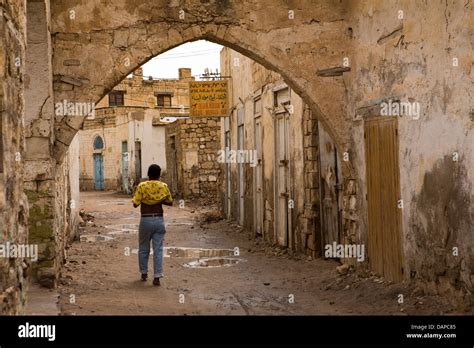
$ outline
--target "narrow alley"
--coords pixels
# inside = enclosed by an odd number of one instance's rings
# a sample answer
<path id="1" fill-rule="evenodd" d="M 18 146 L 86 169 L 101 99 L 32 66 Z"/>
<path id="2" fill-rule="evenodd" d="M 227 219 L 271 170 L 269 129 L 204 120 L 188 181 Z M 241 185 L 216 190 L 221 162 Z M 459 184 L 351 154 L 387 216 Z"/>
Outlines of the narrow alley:
<path id="1" fill-rule="evenodd" d="M 164 277 L 161 287 L 152 286 L 151 281 L 141 282 L 139 278 L 137 255 L 137 224 L 139 220 L 139 212 L 131 206 L 130 196 L 107 192 L 83 192 L 80 205 L 87 208 L 85 226 L 80 233 L 80 241 L 75 241 L 67 251 L 68 257 L 59 283 L 61 315 L 180 315 L 184 314 L 223 315 L 296 315 L 319 314 L 444 314 L 456 312 L 444 299 L 434 296 L 418 296 L 416 288 L 387 283 L 374 275 L 357 273 L 339 274 L 336 270 L 340 263 L 332 260 L 313 259 L 302 255 L 289 255 L 288 250 L 267 246 L 260 240 L 255 241 L 240 227 L 224 220 L 214 221 L 218 215 L 213 210 L 191 203 L 183 208 L 178 206 L 166 207 L 165 218 L 167 229 L 165 240 Z M 398 296 L 401 292 L 407 299 L 403 305 L 398 304 Z M 189 267 L 197 262 L 201 260 L 201 267 Z M 205 264 L 208 258 L 216 261 Z"/>
<path id="2" fill-rule="evenodd" d="M 212 328 L 227 340 L 231 332 L 241 342 L 295 341 L 365 343 L 441 340 L 445 343 L 469 342 L 474 311 L 474 110 L 471 97 L 474 69 L 471 50 L 473 1 L 275 0 L 0 0 L 0 348 L 9 348 L 6 344 L 38 343 L 42 339 L 57 344 L 73 341 L 78 344 L 109 330 L 114 333 L 93 344 L 136 343 L 159 327 L 173 343 L 186 343 Z M 173 337 L 170 322 L 181 322 L 187 334 Z M 270 333 L 262 329 L 260 321 L 273 322 Z M 208 340 L 223 343 L 218 334 Z"/>

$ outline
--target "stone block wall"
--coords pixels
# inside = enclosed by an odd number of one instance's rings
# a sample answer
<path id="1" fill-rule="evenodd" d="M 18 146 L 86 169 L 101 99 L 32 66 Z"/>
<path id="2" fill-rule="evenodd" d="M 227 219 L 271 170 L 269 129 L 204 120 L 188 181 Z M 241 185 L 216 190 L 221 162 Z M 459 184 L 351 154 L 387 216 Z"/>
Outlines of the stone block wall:
<path id="1" fill-rule="evenodd" d="M 28 244 L 28 229 L 27 225 L 28 213 L 28 205 L 26 197 L 23 192 L 23 170 L 25 149 L 23 123 L 24 101 L 23 93 L 24 85 L 26 30 L 25 15 L 25 3 L 21 1 L 11 2 L 0 1 L 0 145 L 0 243 L 3 249 L 8 243 L 15 244 Z M 30 259 L 17 257 L 9 258 L 0 255 L 0 314 L 21 314 L 25 304 L 28 286 L 27 273 L 32 261 Z"/>
<path id="2" fill-rule="evenodd" d="M 318 125 L 318 121 L 316 117 L 307 106 L 305 106 L 303 116 L 303 124 L 304 140 L 303 144 L 304 150 L 304 209 L 301 218 L 302 229 L 301 230 L 301 249 L 313 257 L 321 256 L 321 251 L 320 249 L 321 241 L 316 239 L 321 237 L 320 228 L 320 215 L 319 182 L 319 170 Z"/>
<path id="3" fill-rule="evenodd" d="M 221 179 L 221 170 L 220 165 L 217 160 L 218 152 L 220 148 L 220 118 L 214 118 L 194 117 L 196 118 L 179 119 L 174 123 L 166 126 L 167 180 L 169 181 L 173 180 L 171 172 L 176 165 L 177 179 L 175 196 L 186 199 L 203 199 L 209 202 L 217 203 L 219 199 L 219 190 Z M 173 161 L 171 154 L 171 137 L 175 136 L 176 156 L 176 161 Z M 169 182 L 170 187 L 173 188 L 173 184 Z"/>

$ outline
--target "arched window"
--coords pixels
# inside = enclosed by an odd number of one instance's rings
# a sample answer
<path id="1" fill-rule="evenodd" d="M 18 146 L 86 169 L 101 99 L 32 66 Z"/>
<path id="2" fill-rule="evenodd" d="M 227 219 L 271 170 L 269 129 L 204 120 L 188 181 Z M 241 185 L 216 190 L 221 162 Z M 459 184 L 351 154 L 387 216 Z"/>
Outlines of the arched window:
<path id="1" fill-rule="evenodd" d="M 96 150 L 102 150 L 104 147 L 104 143 L 102 137 L 98 136 L 95 137 L 93 145 L 95 151 Z"/>

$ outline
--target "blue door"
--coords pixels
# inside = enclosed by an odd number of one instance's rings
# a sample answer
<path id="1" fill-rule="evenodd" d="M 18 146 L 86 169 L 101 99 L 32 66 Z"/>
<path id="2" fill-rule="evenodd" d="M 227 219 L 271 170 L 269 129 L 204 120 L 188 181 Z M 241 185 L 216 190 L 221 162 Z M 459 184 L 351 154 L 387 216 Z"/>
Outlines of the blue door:
<path id="1" fill-rule="evenodd" d="M 104 177 L 103 162 L 103 158 L 102 154 L 94 154 L 94 171 L 95 189 L 98 190 L 104 190 Z"/>

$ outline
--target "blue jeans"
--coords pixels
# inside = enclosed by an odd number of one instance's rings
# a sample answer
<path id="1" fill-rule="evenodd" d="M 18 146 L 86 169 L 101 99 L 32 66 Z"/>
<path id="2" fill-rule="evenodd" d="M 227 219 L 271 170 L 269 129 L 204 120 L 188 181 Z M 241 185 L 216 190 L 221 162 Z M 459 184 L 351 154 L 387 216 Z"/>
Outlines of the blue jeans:
<path id="1" fill-rule="evenodd" d="M 148 272 L 148 263 L 150 251 L 150 241 L 152 241 L 153 247 L 154 273 L 154 278 L 161 278 L 163 275 L 162 263 L 163 265 L 163 243 L 166 230 L 163 216 L 156 216 L 154 217 L 141 217 L 139 228 L 139 249 L 138 253 L 140 273 L 145 274 Z"/>

